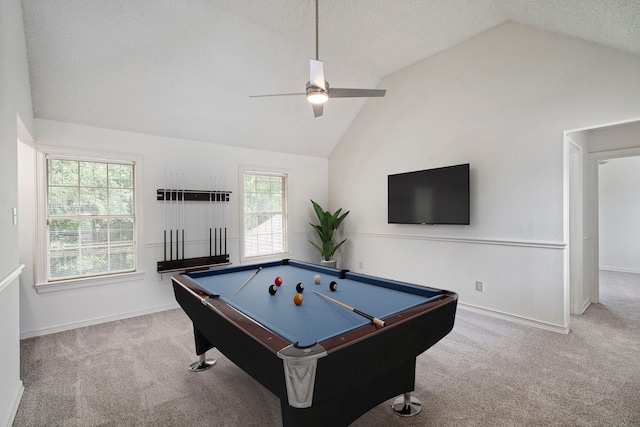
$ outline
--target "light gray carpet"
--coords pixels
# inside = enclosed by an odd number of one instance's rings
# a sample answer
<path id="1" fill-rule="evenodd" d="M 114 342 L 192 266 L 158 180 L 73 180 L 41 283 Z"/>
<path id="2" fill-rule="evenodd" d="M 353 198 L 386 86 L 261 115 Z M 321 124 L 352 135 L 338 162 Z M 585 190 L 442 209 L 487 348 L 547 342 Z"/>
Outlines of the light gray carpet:
<path id="1" fill-rule="evenodd" d="M 571 334 L 563 335 L 535 329 L 459 309 L 454 329 L 448 336 L 418 358 L 415 395 L 421 399 L 425 407 L 416 418 L 400 418 L 391 413 L 389 400 L 357 419 L 353 426 L 640 426 L 640 274 L 601 272 L 601 303 L 590 307 L 584 315 L 571 317 Z M 281 424 L 279 400 L 215 350 L 209 353 L 219 361 L 214 368 L 202 373 L 190 373 L 186 367 L 195 360 L 191 324 L 181 309 L 24 340 L 21 344 L 22 370 L 25 391 L 13 426 L 276 426 Z"/>

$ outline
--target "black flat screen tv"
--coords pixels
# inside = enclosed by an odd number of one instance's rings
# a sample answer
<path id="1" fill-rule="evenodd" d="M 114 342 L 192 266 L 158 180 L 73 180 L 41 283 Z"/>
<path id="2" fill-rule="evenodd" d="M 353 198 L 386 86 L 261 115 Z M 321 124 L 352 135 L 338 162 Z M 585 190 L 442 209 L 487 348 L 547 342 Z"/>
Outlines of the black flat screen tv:
<path id="1" fill-rule="evenodd" d="M 388 223 L 403 224 L 449 224 L 470 225 L 470 217 L 469 164 L 462 164 L 453 166 L 389 175 L 388 180 Z"/>

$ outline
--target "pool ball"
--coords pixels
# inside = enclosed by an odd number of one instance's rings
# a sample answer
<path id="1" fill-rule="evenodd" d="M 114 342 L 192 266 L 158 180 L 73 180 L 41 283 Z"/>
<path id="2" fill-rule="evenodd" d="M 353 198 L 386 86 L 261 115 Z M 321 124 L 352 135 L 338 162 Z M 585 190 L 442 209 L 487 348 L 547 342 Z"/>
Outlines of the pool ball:
<path id="1" fill-rule="evenodd" d="M 278 277 L 276 277 L 274 281 L 275 285 L 280 286 L 282 285 L 282 279 L 279 275 Z"/>
<path id="2" fill-rule="evenodd" d="M 302 293 L 304 290 L 304 285 L 302 283 L 298 283 L 296 286 L 296 290 L 298 293 Z"/>
<path id="3" fill-rule="evenodd" d="M 297 305 L 301 305 L 303 301 L 303 297 L 301 293 L 296 293 L 293 298 L 293 302 Z"/>
<path id="4" fill-rule="evenodd" d="M 335 281 L 331 281 L 329 287 L 330 291 L 336 291 L 338 286 L 336 282 Z"/>
<path id="5" fill-rule="evenodd" d="M 277 286 L 275 285 L 270 285 L 268 289 L 268 290 L 271 295 L 275 295 L 277 291 Z"/>
<path id="6" fill-rule="evenodd" d="M 315 284 L 319 284 L 321 280 L 321 276 L 319 275 L 315 275 L 314 278 L 314 282 Z"/>

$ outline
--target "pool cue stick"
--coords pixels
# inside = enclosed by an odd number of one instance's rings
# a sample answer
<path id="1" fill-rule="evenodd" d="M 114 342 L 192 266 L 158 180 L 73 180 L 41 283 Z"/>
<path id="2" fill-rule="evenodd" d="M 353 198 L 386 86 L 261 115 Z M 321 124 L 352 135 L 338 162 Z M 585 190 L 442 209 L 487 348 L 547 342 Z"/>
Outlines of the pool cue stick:
<path id="1" fill-rule="evenodd" d="M 220 255 L 223 255 L 222 247 L 223 239 L 223 219 L 222 214 L 223 210 L 222 199 L 221 195 L 222 189 L 222 178 L 220 175 L 218 182 L 218 193 L 217 197 L 218 201 L 218 215 L 220 218 L 219 222 L 220 234 L 219 247 L 220 251 Z"/>
<path id="2" fill-rule="evenodd" d="M 224 178 L 224 186 L 225 194 L 223 195 L 224 199 L 223 210 L 223 214 L 224 236 L 224 254 L 227 254 L 227 227 L 226 220 L 227 222 L 226 215 L 227 206 L 226 193 L 226 175 Z"/>
<path id="3" fill-rule="evenodd" d="M 211 204 L 212 210 L 212 225 L 214 236 L 213 244 L 214 250 L 214 255 L 216 256 L 218 255 L 217 250 L 217 228 L 216 205 L 216 178 L 214 175 L 212 178 L 212 206 Z"/>
<path id="4" fill-rule="evenodd" d="M 186 184 L 186 180 L 184 174 L 182 174 L 183 187 L 182 196 L 181 216 L 181 220 L 182 248 L 182 260 L 186 259 L 185 258 L 184 252 L 185 250 L 185 225 L 186 221 L 185 219 L 186 215 L 185 204 Z"/>
<path id="5" fill-rule="evenodd" d="M 176 173 L 176 180 L 175 184 L 176 190 L 176 198 L 175 215 L 176 221 L 175 220 L 176 243 L 176 260 L 180 260 L 179 249 L 179 243 L 180 213 L 180 181 L 178 173 Z"/>
<path id="6" fill-rule="evenodd" d="M 234 295 L 238 293 L 241 290 L 262 270 L 262 267 L 259 267 L 257 271 L 253 273 L 245 283 L 238 288 L 234 294 Z"/>
<path id="7" fill-rule="evenodd" d="M 169 193 L 170 200 L 169 198 L 169 228 L 170 226 L 169 235 L 170 237 L 169 242 L 170 256 L 170 260 L 173 261 L 173 219 L 174 221 L 173 214 L 173 174 L 171 171 L 169 181 L 170 190 Z"/>
<path id="8" fill-rule="evenodd" d="M 311 291 L 316 294 L 344 308 L 349 310 L 370 320 L 375 324 L 381 327 L 385 327 L 385 322 L 382 320 L 363 312 L 352 307 L 348 305 L 334 299 L 320 293 L 314 290 Z"/>
<path id="9" fill-rule="evenodd" d="M 180 181 L 178 173 L 176 173 L 175 182 L 176 195 L 175 212 L 175 222 L 176 244 L 176 260 L 179 260 L 179 238 L 180 216 L 180 207 L 179 196 L 180 190 L 179 192 Z"/>
<path id="10" fill-rule="evenodd" d="M 217 198 L 218 184 L 218 177 L 214 175 L 214 202 L 215 202 L 213 207 L 214 211 L 214 232 L 215 236 L 214 243 L 215 248 L 214 251 L 216 256 L 220 255 L 219 254 L 218 249 L 219 243 L 218 245 L 219 240 L 218 231 L 219 221 L 218 202 Z"/>
<path id="11" fill-rule="evenodd" d="M 216 202 L 215 206 L 216 226 L 216 234 L 218 237 L 216 240 L 216 255 L 221 255 L 220 245 L 222 236 L 220 230 L 220 217 L 219 190 L 220 184 L 219 177 L 215 175 L 215 189 L 216 193 L 215 194 Z"/>
<path id="12" fill-rule="evenodd" d="M 177 172 L 172 181 L 172 186 L 175 191 L 175 202 L 173 205 L 173 228 L 172 232 L 175 231 L 176 239 L 175 243 L 176 245 L 176 260 L 180 259 L 179 258 L 179 254 L 178 245 L 179 245 L 178 224 L 179 217 L 178 216 L 178 202 L 179 204 L 178 197 L 178 176 Z"/>
<path id="13" fill-rule="evenodd" d="M 221 182 L 222 184 L 221 178 L 217 176 L 216 179 L 216 211 L 217 223 L 219 230 L 219 239 L 218 243 L 219 247 L 219 254 L 222 255 L 222 233 L 220 207 L 220 194 Z"/>
<path id="14" fill-rule="evenodd" d="M 164 186 L 163 193 L 164 191 L 163 204 L 163 244 L 164 258 L 164 262 L 166 265 L 167 257 L 167 252 L 166 243 L 167 245 L 166 232 L 167 230 L 166 225 L 167 215 L 166 204 L 167 188 L 166 190 L 167 184 L 166 172 L 164 172 Z"/>
<path id="15" fill-rule="evenodd" d="M 208 213 L 209 236 L 209 251 L 210 255 L 208 256 L 212 257 L 212 231 L 211 227 L 212 221 L 212 200 L 211 185 L 212 187 L 211 180 L 211 176 L 209 176 L 208 184 L 207 186 L 210 192 L 209 195 L 209 201 L 207 213 Z"/>
<path id="16" fill-rule="evenodd" d="M 208 185 L 209 195 L 209 202 L 208 206 L 209 222 L 208 221 L 209 228 L 210 252 L 210 256 L 213 256 L 213 217 L 213 200 L 212 202 L 213 194 L 213 183 L 211 175 L 209 175 Z"/>

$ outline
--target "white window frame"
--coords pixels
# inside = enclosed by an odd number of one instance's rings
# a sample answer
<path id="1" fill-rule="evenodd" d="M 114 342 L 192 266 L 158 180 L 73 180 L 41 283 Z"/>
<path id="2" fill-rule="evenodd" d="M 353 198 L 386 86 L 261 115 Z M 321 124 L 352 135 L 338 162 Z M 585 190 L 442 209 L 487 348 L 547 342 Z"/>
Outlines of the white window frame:
<path id="1" fill-rule="evenodd" d="M 292 223 L 291 218 L 293 218 L 292 211 L 291 197 L 292 189 L 292 171 L 288 169 L 266 167 L 260 166 L 240 165 L 238 177 L 238 192 L 240 241 L 240 263 L 260 262 L 272 259 L 279 259 L 286 258 L 291 254 L 292 240 Z M 245 256 L 245 235 L 244 200 L 245 196 L 244 185 L 244 175 L 248 172 L 254 172 L 259 174 L 276 175 L 286 176 L 286 185 L 284 202 L 286 207 L 283 222 L 285 230 L 284 242 L 285 246 L 284 252 L 252 256 L 249 257 Z"/>
<path id="2" fill-rule="evenodd" d="M 126 282 L 134 280 L 141 280 L 145 274 L 143 207 L 143 194 L 144 182 L 143 156 L 139 154 L 111 152 L 45 145 L 36 145 L 36 213 L 35 270 L 36 280 L 35 289 L 39 293 Z M 120 163 L 134 163 L 134 200 L 135 232 L 134 236 L 135 254 L 135 267 L 133 272 L 116 273 L 97 276 L 52 281 L 48 281 L 48 242 L 47 209 L 47 156 L 64 157 L 72 160 Z"/>

